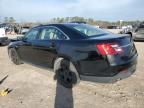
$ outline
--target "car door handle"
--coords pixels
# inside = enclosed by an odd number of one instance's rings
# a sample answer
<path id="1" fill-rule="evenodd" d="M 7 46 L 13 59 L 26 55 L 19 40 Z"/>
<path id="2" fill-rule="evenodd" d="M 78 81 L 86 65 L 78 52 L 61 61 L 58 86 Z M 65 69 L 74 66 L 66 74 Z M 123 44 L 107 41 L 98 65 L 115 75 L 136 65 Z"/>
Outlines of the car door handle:
<path id="1" fill-rule="evenodd" d="M 25 45 L 27 46 L 31 46 L 33 44 L 30 42 L 26 42 Z"/>
<path id="2" fill-rule="evenodd" d="M 55 48 L 56 46 L 54 42 L 53 41 L 50 45 L 50 48 Z"/>

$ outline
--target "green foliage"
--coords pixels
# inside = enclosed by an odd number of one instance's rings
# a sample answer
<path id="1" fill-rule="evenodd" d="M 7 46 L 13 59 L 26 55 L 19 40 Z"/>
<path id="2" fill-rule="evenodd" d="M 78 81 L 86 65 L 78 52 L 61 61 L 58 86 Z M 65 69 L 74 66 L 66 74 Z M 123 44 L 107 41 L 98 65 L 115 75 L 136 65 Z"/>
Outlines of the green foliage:
<path id="1" fill-rule="evenodd" d="M 8 21 L 8 17 L 5 17 L 4 20 L 5 23 L 8 23 L 9 19 Z"/>
<path id="2" fill-rule="evenodd" d="M 139 21 L 123 21 L 121 24 L 120 21 L 114 22 L 105 21 L 97 20 L 91 18 L 87 18 L 75 16 L 76 17 L 71 17 L 59 18 L 61 17 L 54 18 L 49 22 L 52 23 L 63 23 L 77 21 L 81 22 L 85 22 L 92 25 L 97 25 L 101 27 L 114 26 L 122 26 L 129 25 L 133 25 Z"/>
<path id="3" fill-rule="evenodd" d="M 108 26 L 119 26 L 134 25 L 139 24 L 143 21 L 137 21 L 139 20 L 135 21 L 124 21 L 120 22 L 120 21 L 113 22 L 98 20 L 96 20 L 92 18 L 87 18 L 76 16 L 74 17 L 60 17 L 54 18 L 49 21 L 45 22 L 35 22 L 31 23 L 33 22 L 25 23 L 27 22 L 23 23 L 23 24 L 21 23 L 23 25 L 27 24 L 31 26 L 41 25 L 42 24 L 56 23 L 60 23 L 75 22 L 75 21 L 82 22 L 86 22 L 87 24 L 99 26 L 102 28 L 106 28 Z M 4 23 L 6 23 L 15 24 L 16 22 L 16 20 L 12 17 L 5 17 L 4 19 Z"/>
<path id="4" fill-rule="evenodd" d="M 16 23 L 16 20 L 12 17 L 5 17 L 4 19 L 4 23 L 8 23 L 13 24 L 11 23 Z"/>

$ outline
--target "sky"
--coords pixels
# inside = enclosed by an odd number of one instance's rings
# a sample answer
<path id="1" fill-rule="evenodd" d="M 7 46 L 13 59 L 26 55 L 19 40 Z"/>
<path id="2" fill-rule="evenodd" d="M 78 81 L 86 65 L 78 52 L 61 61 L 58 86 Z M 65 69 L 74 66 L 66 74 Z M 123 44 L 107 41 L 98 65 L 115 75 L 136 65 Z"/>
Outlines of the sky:
<path id="1" fill-rule="evenodd" d="M 79 16 L 87 18 L 93 18 L 96 20 L 116 21 L 121 20 L 144 20 L 144 0 L 0 0 L 0 17 L 1 19 L 7 16 L 8 17 L 13 17 L 17 20 L 22 22 L 23 21 L 46 21 L 51 19 L 55 17 L 68 17 Z"/>

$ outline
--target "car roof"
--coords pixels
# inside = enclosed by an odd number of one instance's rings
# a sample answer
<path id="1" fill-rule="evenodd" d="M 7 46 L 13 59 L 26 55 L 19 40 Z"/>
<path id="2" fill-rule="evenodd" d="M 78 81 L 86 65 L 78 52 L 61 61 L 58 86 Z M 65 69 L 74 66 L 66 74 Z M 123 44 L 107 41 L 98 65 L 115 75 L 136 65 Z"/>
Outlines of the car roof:
<path id="1" fill-rule="evenodd" d="M 58 27 L 61 26 L 72 26 L 81 25 L 83 23 L 56 23 L 52 24 L 40 25 L 33 28 L 41 27 L 54 26 Z"/>
<path id="2" fill-rule="evenodd" d="M 57 28 L 64 32 L 65 34 L 69 36 L 70 39 L 84 39 L 87 37 L 85 35 L 80 32 L 76 30 L 69 26 L 81 25 L 77 23 L 58 23 L 56 24 L 52 24 L 42 25 L 34 27 L 35 28 L 47 27 L 52 26 Z"/>

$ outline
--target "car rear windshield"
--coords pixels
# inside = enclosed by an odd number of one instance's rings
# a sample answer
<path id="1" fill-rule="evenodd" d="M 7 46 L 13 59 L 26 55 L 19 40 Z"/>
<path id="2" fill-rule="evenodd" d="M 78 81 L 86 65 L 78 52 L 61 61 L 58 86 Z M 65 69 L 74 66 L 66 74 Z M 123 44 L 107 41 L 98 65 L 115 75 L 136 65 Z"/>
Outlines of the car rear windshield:
<path id="1" fill-rule="evenodd" d="M 103 35 L 108 33 L 103 30 L 95 27 L 96 26 L 92 26 L 85 24 L 74 24 L 76 25 L 72 25 L 71 27 L 76 30 L 86 35 L 87 36 L 98 36 Z"/>

